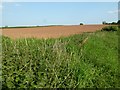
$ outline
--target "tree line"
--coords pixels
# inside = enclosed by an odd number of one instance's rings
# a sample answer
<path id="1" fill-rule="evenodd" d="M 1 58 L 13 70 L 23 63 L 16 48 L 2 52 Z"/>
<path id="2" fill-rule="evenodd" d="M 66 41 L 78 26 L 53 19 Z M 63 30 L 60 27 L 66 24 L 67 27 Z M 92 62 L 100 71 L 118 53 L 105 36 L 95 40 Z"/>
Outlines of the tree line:
<path id="1" fill-rule="evenodd" d="M 116 21 L 118 22 L 114 22 L 108 23 L 105 21 L 102 22 L 102 24 L 107 25 L 116 25 L 120 24 L 120 20 Z"/>

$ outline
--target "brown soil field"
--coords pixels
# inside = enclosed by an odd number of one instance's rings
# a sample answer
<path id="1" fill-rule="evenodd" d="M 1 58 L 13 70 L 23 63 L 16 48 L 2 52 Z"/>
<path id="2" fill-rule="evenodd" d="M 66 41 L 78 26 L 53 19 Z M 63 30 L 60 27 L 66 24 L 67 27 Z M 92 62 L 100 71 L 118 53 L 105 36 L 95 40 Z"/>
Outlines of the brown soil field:
<path id="1" fill-rule="evenodd" d="M 53 26 L 43 27 L 27 28 L 14 28 L 2 29 L 2 35 L 15 39 L 18 38 L 28 38 L 32 37 L 37 38 L 55 38 L 68 36 L 70 35 L 77 34 L 85 32 L 93 32 L 101 29 L 106 26 L 108 25 L 74 25 L 72 26 Z"/>

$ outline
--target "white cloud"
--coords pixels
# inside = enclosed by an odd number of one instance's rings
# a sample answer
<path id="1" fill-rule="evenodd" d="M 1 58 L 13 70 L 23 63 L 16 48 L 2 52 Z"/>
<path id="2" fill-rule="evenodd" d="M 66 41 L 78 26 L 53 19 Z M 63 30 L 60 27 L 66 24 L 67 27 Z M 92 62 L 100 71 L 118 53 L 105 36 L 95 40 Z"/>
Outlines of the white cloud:
<path id="1" fill-rule="evenodd" d="M 120 13 L 120 10 L 111 10 L 113 11 L 108 11 L 108 13 L 112 14 L 116 13 Z"/>
<path id="2" fill-rule="evenodd" d="M 2 7 L 4 6 L 0 5 L 0 9 L 4 8 Z"/>
<path id="3" fill-rule="evenodd" d="M 14 2 L 16 0 L 2 0 L 2 2 Z"/>
<path id="4" fill-rule="evenodd" d="M 2 7 L 3 9 L 2 3 L 0 3 L 0 14 L 2 11 Z"/>
<path id="5" fill-rule="evenodd" d="M 119 2 L 119 0 L 1 0 L 4 2 Z"/>
<path id="6" fill-rule="evenodd" d="M 17 6 L 17 7 L 22 5 L 19 4 L 17 3 L 14 5 Z"/>

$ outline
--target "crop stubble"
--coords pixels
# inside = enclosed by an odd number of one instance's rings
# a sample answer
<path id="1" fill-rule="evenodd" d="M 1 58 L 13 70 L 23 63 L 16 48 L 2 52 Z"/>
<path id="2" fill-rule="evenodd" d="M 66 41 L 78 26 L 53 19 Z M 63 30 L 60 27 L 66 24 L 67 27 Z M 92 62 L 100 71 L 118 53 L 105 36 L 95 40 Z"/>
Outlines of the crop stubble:
<path id="1" fill-rule="evenodd" d="M 14 39 L 19 38 L 28 38 L 32 37 L 37 38 L 56 38 L 64 36 L 68 36 L 70 35 L 77 34 L 85 32 L 91 32 L 102 29 L 102 28 L 106 26 L 107 25 L 80 25 L 82 26 L 78 25 L 75 25 L 71 26 L 55 26 L 43 27 L 27 28 L 14 28 L 2 29 L 2 34 L 5 36 L 7 36 Z"/>

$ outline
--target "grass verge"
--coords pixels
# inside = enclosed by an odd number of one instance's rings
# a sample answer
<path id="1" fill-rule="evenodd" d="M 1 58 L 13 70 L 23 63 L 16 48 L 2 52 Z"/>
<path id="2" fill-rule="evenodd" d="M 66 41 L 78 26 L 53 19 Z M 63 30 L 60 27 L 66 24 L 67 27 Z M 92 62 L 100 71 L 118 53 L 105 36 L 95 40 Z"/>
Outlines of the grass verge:
<path id="1" fill-rule="evenodd" d="M 2 41 L 2 84 L 4 88 L 76 88 L 97 87 L 108 87 L 106 88 L 115 87 L 120 87 L 120 78 L 119 80 L 120 74 L 119 75 L 118 72 L 118 38 L 117 31 L 113 32 L 99 31 L 101 32 L 88 33 L 84 33 L 79 35 L 75 35 L 68 37 L 64 38 L 52 39 L 43 40 L 45 39 L 37 39 L 33 38 L 21 39 L 13 40 L 7 37 L 3 36 Z"/>

